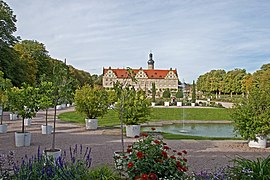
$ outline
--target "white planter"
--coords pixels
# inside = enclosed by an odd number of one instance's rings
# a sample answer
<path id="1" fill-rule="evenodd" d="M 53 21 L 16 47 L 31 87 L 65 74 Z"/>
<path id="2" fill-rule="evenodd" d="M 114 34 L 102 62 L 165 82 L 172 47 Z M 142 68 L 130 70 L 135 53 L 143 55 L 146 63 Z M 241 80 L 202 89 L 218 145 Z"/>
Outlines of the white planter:
<path id="1" fill-rule="evenodd" d="M 267 136 L 256 136 L 256 140 L 258 141 L 250 140 L 248 144 L 250 146 L 248 147 L 262 148 L 266 148 L 267 144 Z"/>
<path id="2" fill-rule="evenodd" d="M 70 104 L 67 104 L 66 107 L 69 108 L 70 106 Z"/>
<path id="3" fill-rule="evenodd" d="M 191 103 L 191 106 L 194 107 L 195 107 L 195 103 Z"/>
<path id="4" fill-rule="evenodd" d="M 127 161 L 123 161 L 124 157 L 127 157 L 128 158 L 130 154 L 131 153 L 125 152 L 117 151 L 115 152 L 114 153 L 114 158 L 115 168 L 118 170 L 126 170 L 127 165 Z"/>
<path id="5" fill-rule="evenodd" d="M 47 125 L 45 125 L 42 125 L 41 128 L 42 130 L 42 134 L 51 134 L 53 129 L 54 128 L 50 125 L 45 126 Z"/>
<path id="6" fill-rule="evenodd" d="M 31 142 L 31 133 L 29 132 L 21 133 L 23 132 L 15 132 L 15 146 L 17 147 L 30 146 Z"/>
<path id="7" fill-rule="evenodd" d="M 0 125 L 0 133 L 6 133 L 7 131 L 7 124 L 4 124 Z"/>
<path id="8" fill-rule="evenodd" d="M 55 150 L 50 149 L 48 150 L 44 150 L 43 153 L 45 157 L 46 155 L 46 158 L 56 160 L 61 156 L 61 149 L 53 149 Z"/>
<path id="9" fill-rule="evenodd" d="M 57 110 L 61 110 L 62 106 L 61 105 L 57 105 L 56 108 Z"/>
<path id="10" fill-rule="evenodd" d="M 182 102 L 177 102 L 177 107 L 181 107 L 182 106 Z"/>
<path id="11" fill-rule="evenodd" d="M 24 119 L 24 125 L 26 126 L 30 126 L 32 121 L 32 119 L 31 118 L 28 118 Z"/>
<path id="12" fill-rule="evenodd" d="M 164 102 L 164 106 L 167 107 L 169 106 L 169 102 Z"/>
<path id="13" fill-rule="evenodd" d="M 133 137 L 141 135 L 140 134 L 140 125 L 126 125 L 126 136 L 129 137 Z"/>
<path id="14" fill-rule="evenodd" d="M 154 107 L 155 106 L 155 102 L 151 102 L 151 106 Z"/>
<path id="15" fill-rule="evenodd" d="M 61 108 L 64 109 L 67 107 L 65 103 L 63 103 L 62 105 L 61 103 Z"/>
<path id="16" fill-rule="evenodd" d="M 17 120 L 18 119 L 18 115 L 16 114 L 12 114 L 14 113 L 10 114 L 10 120 Z"/>
<path id="17" fill-rule="evenodd" d="M 85 119 L 86 125 L 86 129 L 93 129 L 91 130 L 97 129 L 98 125 L 98 119 Z"/>

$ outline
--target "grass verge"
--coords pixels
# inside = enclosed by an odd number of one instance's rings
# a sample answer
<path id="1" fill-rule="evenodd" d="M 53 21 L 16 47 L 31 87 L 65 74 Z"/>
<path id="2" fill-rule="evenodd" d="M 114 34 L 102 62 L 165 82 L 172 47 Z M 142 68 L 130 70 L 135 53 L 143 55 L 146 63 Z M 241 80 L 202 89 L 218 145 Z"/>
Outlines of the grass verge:
<path id="1" fill-rule="evenodd" d="M 229 138 L 231 137 L 210 137 L 198 136 L 182 135 L 178 134 L 162 133 L 164 139 L 173 140 L 179 140 L 183 139 L 188 140 L 186 139 L 191 140 L 242 140 L 242 138 L 235 137 Z"/>

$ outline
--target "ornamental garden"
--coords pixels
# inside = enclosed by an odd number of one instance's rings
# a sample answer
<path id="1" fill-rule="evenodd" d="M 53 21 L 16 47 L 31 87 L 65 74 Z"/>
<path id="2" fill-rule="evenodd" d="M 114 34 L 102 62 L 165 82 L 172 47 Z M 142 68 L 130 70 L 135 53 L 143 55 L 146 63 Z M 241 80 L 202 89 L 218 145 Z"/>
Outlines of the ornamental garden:
<path id="1" fill-rule="evenodd" d="M 158 131 L 151 125 L 160 125 L 178 121 L 182 123 L 193 120 L 208 121 L 228 121 L 233 125 L 235 133 L 239 135 L 238 139 L 233 138 L 233 142 L 238 141 L 248 144 L 247 148 L 259 152 L 269 152 L 270 112 L 270 64 L 262 65 L 261 69 L 251 74 L 242 69 L 236 69 L 227 72 L 223 70 L 214 70 L 202 75 L 191 84 L 179 83 L 179 88 L 174 91 L 167 89 L 157 95 L 157 91 L 154 82 L 150 91 L 145 91 L 134 87 L 137 81 L 134 72 L 131 68 L 127 68 L 128 75 L 121 82 L 115 82 L 111 88 L 102 87 L 102 76 L 91 75 L 59 60 L 50 57 L 43 43 L 32 40 L 20 40 L 12 34 L 16 31 L 16 17 L 11 9 L 4 1 L 0 1 L 0 17 L 1 29 L 5 29 L 0 34 L 0 113 L 1 117 L 0 130 L 0 179 L 135 179 L 148 180 L 209 179 L 270 179 L 270 156 L 250 159 L 239 156 L 231 159 L 232 164 L 221 168 L 209 167 L 209 170 L 192 171 L 192 152 L 176 145 L 188 139 L 204 142 L 207 150 L 207 142 L 212 142 L 209 137 L 179 136 Z M 64 123 L 71 130 L 74 123 L 82 129 L 75 133 L 65 131 L 57 126 Z M 102 145 L 103 141 L 109 144 L 117 141 L 117 147 L 103 152 L 98 148 Z M 77 137 L 85 132 L 91 132 L 87 140 L 82 143 Z M 57 144 L 57 136 L 61 136 L 64 143 L 70 148 L 64 149 Z M 110 131 L 115 130 L 116 134 L 103 135 L 94 133 Z M 97 159 L 106 162 L 99 166 L 94 166 Z M 231 102 L 231 108 L 224 108 L 221 104 Z M 141 130 L 141 126 L 149 126 L 150 130 L 146 132 Z M 32 126 L 36 127 L 34 134 L 27 130 Z M 169 138 L 176 142 L 174 147 L 169 145 Z M 40 138 L 38 143 L 32 144 L 36 135 Z M 31 145 L 36 149 L 36 153 L 29 152 Z M 71 134 L 73 138 L 67 139 L 62 137 Z M 227 142 L 228 138 L 221 138 L 222 142 Z M 74 139 L 78 141 L 74 144 L 69 144 Z M 36 126 L 42 121 L 41 127 Z M 88 141 L 95 141 L 91 145 Z M 98 153 L 100 156 L 91 156 Z M 41 136 L 35 132 L 40 131 Z M 108 157 L 112 160 L 107 162 Z"/>

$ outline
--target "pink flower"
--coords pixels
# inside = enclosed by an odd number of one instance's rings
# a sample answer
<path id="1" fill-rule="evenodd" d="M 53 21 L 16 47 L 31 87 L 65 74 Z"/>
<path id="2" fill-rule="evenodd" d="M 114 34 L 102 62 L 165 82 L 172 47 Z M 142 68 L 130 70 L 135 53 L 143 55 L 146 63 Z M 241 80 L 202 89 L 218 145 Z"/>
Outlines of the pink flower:
<path id="1" fill-rule="evenodd" d="M 150 173 L 149 177 L 150 179 L 151 180 L 156 180 L 157 178 L 156 174 L 154 173 Z"/>

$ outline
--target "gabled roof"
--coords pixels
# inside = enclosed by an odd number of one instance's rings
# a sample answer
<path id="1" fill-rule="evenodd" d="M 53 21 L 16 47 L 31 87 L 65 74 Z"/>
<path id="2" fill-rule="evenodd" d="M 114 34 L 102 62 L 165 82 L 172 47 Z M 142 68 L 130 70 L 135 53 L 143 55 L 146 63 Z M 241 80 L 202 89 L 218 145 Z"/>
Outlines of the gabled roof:
<path id="1" fill-rule="evenodd" d="M 164 79 L 169 72 L 172 71 L 177 75 L 177 71 L 175 70 L 167 70 L 147 69 L 146 70 L 142 69 L 132 69 L 135 74 L 135 75 L 140 71 L 141 71 L 145 72 L 149 79 Z M 128 73 L 126 69 L 113 69 L 109 68 L 109 69 L 104 68 L 103 71 L 103 75 L 105 75 L 106 74 L 108 70 L 112 70 L 117 77 L 118 78 L 126 78 L 128 77 Z"/>

